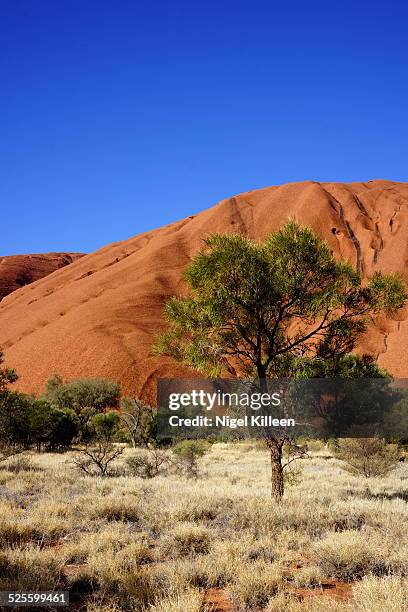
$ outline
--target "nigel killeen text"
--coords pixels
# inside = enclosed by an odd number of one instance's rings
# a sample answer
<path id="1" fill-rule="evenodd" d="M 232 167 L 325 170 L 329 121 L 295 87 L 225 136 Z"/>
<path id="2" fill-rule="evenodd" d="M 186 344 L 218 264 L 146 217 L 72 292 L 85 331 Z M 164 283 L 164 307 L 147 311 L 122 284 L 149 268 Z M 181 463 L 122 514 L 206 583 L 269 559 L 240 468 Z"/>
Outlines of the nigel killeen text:
<path id="1" fill-rule="evenodd" d="M 213 427 L 213 425 L 217 427 L 227 427 L 231 429 L 235 429 L 239 427 L 250 427 L 254 428 L 259 427 L 295 427 L 295 420 L 290 418 L 286 419 L 282 419 L 274 418 L 269 415 L 253 415 L 249 417 L 246 415 L 240 418 L 235 418 L 227 416 L 216 416 L 212 418 L 204 416 L 198 416 L 190 418 L 183 418 L 175 415 L 168 418 L 171 427 Z"/>

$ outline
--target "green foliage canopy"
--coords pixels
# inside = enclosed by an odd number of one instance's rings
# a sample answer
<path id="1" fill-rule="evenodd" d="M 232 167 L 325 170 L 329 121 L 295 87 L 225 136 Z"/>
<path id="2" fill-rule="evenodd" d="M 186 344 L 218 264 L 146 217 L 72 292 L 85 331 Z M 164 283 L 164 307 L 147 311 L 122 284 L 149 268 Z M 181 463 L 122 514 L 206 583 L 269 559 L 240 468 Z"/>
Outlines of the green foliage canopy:
<path id="1" fill-rule="evenodd" d="M 72 410 L 77 416 L 82 431 L 84 432 L 90 419 L 99 412 L 102 412 L 108 408 L 115 408 L 119 406 L 120 390 L 120 386 L 119 382 L 98 378 L 77 379 L 70 382 L 64 382 L 60 376 L 56 375 L 47 382 L 45 397 L 56 408 Z"/>
<path id="2" fill-rule="evenodd" d="M 120 422 L 120 417 L 118 413 L 114 411 L 110 411 L 105 413 L 100 413 L 93 416 L 91 420 L 91 425 L 95 432 L 96 436 L 101 438 L 109 442 L 111 441 L 118 429 Z"/>
<path id="3" fill-rule="evenodd" d="M 405 287 L 398 275 L 385 275 L 377 271 L 368 282 L 364 282 L 359 274 L 350 264 L 336 261 L 326 243 L 314 234 L 312 230 L 290 220 L 282 229 L 270 235 L 261 245 L 241 235 L 212 235 L 204 241 L 204 249 L 197 254 L 185 272 L 185 279 L 190 289 L 188 297 L 172 297 L 165 306 L 165 316 L 169 324 L 169 330 L 157 338 L 155 353 L 169 355 L 194 369 L 214 377 L 226 371 L 235 376 L 256 376 L 261 379 L 296 375 L 304 359 L 329 363 L 331 368 L 353 350 L 357 341 L 365 331 L 372 315 L 381 312 L 391 312 L 403 306 L 407 298 Z M 365 364 L 355 362 L 357 368 Z"/>

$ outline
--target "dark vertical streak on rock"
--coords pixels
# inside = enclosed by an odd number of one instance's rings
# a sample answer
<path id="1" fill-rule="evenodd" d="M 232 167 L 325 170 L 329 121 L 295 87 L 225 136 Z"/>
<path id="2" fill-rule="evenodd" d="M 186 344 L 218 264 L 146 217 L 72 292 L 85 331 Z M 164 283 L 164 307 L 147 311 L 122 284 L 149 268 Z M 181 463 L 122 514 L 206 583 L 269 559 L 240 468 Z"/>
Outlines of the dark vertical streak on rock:
<path id="1" fill-rule="evenodd" d="M 391 217 L 389 222 L 390 232 L 393 233 L 394 220 L 396 216 L 400 211 L 401 209 L 401 205 L 400 205 L 396 207 L 393 214 Z"/>
<path id="2" fill-rule="evenodd" d="M 363 214 L 371 219 L 371 217 L 367 211 L 367 210 L 364 205 L 360 199 L 356 194 L 352 194 L 353 196 L 353 198 L 356 204 L 359 209 Z"/>
<path id="3" fill-rule="evenodd" d="M 374 249 L 373 262 L 375 265 L 377 262 L 380 254 L 383 249 L 384 245 L 384 241 L 383 239 L 380 231 L 378 222 L 376 222 L 375 225 L 375 233 L 377 238 L 379 242 L 379 247 Z"/>
<path id="4" fill-rule="evenodd" d="M 356 268 L 359 273 L 363 272 L 362 271 L 362 256 L 361 247 L 359 242 L 351 227 L 349 222 L 345 219 L 343 207 L 341 207 L 340 211 L 340 215 L 343 222 L 347 230 L 348 235 L 352 242 L 355 248 L 356 254 Z"/>
<path id="5" fill-rule="evenodd" d="M 330 203 L 335 202 L 338 207 L 334 207 L 338 213 L 343 224 L 346 229 L 348 237 L 352 242 L 354 246 L 356 253 L 356 268 L 359 273 L 362 273 L 363 269 L 363 260 L 361 246 L 349 222 L 345 217 L 344 210 L 342 205 L 323 185 L 319 183 L 320 186 L 327 195 Z M 355 201 L 360 211 L 367 215 L 367 212 L 364 207 L 360 200 L 356 197 Z"/>

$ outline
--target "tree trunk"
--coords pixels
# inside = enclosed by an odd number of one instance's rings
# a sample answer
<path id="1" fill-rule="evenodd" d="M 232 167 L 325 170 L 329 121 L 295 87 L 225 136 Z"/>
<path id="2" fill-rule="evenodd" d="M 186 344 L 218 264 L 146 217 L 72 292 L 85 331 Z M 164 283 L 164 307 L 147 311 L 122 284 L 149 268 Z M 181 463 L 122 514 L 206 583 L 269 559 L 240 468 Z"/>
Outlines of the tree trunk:
<path id="1" fill-rule="evenodd" d="M 284 494 L 284 479 L 282 461 L 282 445 L 280 441 L 268 440 L 268 446 L 270 451 L 271 465 L 271 496 L 275 501 L 280 502 Z"/>
<path id="2" fill-rule="evenodd" d="M 137 445 L 137 430 L 132 430 L 130 433 L 132 448 L 135 449 L 136 449 Z"/>
<path id="3" fill-rule="evenodd" d="M 271 437 L 270 438 L 268 430 L 265 435 L 268 448 L 270 452 L 271 466 L 271 497 L 278 503 L 282 500 L 284 493 L 284 478 L 282 460 L 282 449 L 284 440 Z M 259 391 L 262 393 L 268 393 L 268 383 L 266 377 L 266 371 L 261 361 L 256 364 L 257 370 Z"/>

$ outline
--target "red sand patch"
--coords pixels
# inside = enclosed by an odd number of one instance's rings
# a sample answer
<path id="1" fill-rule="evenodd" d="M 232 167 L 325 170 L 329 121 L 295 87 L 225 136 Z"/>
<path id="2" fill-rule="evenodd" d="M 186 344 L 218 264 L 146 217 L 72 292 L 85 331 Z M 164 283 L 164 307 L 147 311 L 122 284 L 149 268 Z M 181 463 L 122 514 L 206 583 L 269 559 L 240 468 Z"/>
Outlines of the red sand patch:
<path id="1" fill-rule="evenodd" d="M 206 591 L 203 600 L 203 607 L 206 612 L 233 612 L 233 609 L 230 603 L 222 589 L 213 588 Z"/>
<path id="2" fill-rule="evenodd" d="M 332 580 L 325 580 L 319 587 L 311 588 L 302 588 L 296 589 L 296 594 L 302 599 L 309 597 L 319 596 L 328 597 L 341 601 L 347 601 L 351 596 L 353 583 L 349 583 Z"/>

